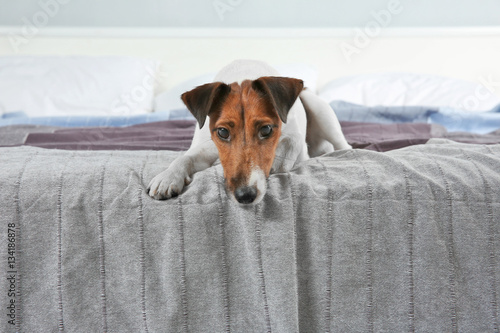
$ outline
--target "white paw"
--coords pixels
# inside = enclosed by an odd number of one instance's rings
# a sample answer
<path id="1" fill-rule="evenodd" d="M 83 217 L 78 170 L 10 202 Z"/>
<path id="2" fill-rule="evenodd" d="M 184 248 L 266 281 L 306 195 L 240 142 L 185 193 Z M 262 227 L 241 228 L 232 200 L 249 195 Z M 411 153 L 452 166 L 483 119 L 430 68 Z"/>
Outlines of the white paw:
<path id="1" fill-rule="evenodd" d="M 192 180 L 187 170 L 187 168 L 174 162 L 169 168 L 156 176 L 149 182 L 147 193 L 153 198 L 158 200 L 162 200 L 171 198 L 176 196 L 181 193 L 185 185 L 188 185 Z"/>

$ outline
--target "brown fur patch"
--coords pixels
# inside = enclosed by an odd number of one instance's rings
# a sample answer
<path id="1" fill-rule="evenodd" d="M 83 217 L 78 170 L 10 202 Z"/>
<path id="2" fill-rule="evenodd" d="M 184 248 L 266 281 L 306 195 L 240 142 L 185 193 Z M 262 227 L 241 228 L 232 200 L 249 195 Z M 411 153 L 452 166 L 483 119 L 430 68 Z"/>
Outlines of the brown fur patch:
<path id="1" fill-rule="evenodd" d="M 246 184 L 253 168 L 259 168 L 268 177 L 275 157 L 275 151 L 281 135 L 281 120 L 271 102 L 252 88 L 251 81 L 243 81 L 241 86 L 235 83 L 230 85 L 231 91 L 226 98 L 221 108 L 210 115 L 210 128 L 213 140 L 217 146 L 228 190 L 232 191 L 241 186 Z M 260 129 L 267 125 L 272 125 L 272 133 L 267 139 L 259 136 Z M 227 129 L 230 133 L 229 140 L 222 140 L 217 133 L 217 129 L 222 127 Z"/>

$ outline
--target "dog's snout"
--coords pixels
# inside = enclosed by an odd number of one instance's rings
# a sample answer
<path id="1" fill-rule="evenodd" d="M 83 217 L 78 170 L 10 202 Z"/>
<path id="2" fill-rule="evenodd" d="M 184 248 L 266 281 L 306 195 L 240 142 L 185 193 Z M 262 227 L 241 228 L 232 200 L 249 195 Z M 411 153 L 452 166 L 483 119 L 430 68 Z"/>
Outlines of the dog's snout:
<path id="1" fill-rule="evenodd" d="M 244 186 L 237 188 L 234 193 L 234 195 L 236 199 L 239 203 L 246 204 L 252 203 L 256 198 L 257 196 L 257 190 L 255 187 L 251 186 Z"/>

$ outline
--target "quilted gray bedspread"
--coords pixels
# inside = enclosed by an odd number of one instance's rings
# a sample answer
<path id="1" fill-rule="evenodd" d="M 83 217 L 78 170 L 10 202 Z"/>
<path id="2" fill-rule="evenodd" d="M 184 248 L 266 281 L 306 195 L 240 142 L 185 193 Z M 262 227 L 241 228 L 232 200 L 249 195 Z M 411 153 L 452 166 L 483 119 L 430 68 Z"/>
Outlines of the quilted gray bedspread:
<path id="1" fill-rule="evenodd" d="M 154 201 L 145 194 L 145 184 L 181 153 L 161 151 L 64 151 L 25 147 L 0 149 L 0 238 L 2 246 L 0 266 L 1 332 L 8 332 L 439 332 L 498 332 L 500 320 L 500 145 L 486 146 L 435 142 L 379 154 L 365 150 L 342 151 L 307 161 L 290 173 L 271 175 L 265 200 L 257 206 L 241 206 L 231 200 L 224 190 L 221 165 L 217 165 L 198 174 L 182 195 L 170 201 Z"/>

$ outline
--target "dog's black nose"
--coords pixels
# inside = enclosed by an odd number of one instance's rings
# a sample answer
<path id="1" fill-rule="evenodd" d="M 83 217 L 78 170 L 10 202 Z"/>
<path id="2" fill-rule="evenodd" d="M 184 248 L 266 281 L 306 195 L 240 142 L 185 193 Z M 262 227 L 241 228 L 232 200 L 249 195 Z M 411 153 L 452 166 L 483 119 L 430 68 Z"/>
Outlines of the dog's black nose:
<path id="1" fill-rule="evenodd" d="M 246 186 L 242 186 L 244 187 L 240 187 L 235 190 L 234 195 L 236 199 L 239 203 L 246 204 L 252 203 L 256 198 L 257 196 L 257 189 L 254 187 Z"/>

